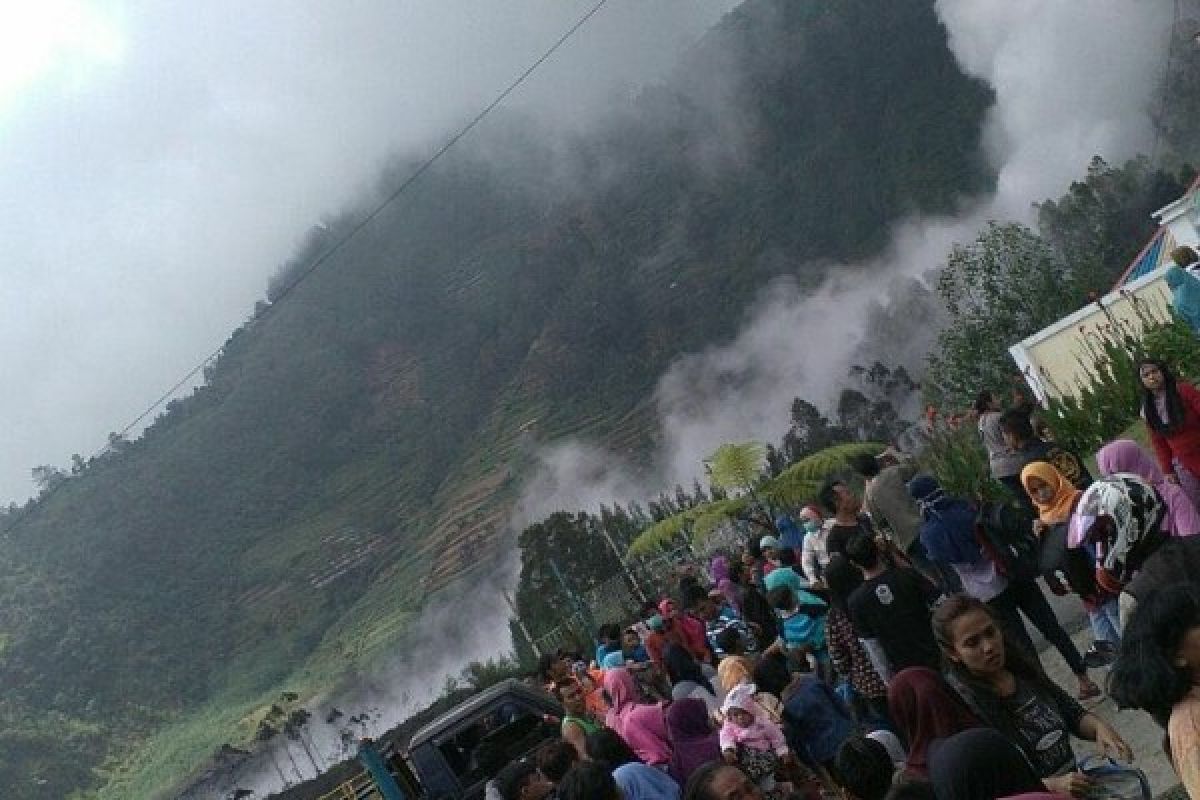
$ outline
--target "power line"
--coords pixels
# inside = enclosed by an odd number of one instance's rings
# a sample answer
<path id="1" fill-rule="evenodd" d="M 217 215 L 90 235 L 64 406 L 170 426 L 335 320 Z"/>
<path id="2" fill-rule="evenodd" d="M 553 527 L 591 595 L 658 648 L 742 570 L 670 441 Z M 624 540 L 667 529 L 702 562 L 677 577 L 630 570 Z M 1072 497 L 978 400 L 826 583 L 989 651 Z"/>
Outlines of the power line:
<path id="1" fill-rule="evenodd" d="M 598 0 L 539 57 L 512 81 L 487 105 L 463 126 L 436 151 L 423 162 L 393 191 L 278 292 L 274 300 L 253 317 L 254 322 L 264 320 L 278 307 L 280 303 L 396 201 L 450 150 L 469 134 L 597 14 L 609 0 Z M 221 354 L 224 348 L 224 343 L 208 355 L 115 435 L 122 439 L 159 407 L 190 382 Z M 39 499 L 46 500 L 67 481 L 63 480 L 46 491 Z M 7 536 L 25 517 L 24 512 L 4 529 Z M 110 441 L 94 453 L 88 460 L 97 458 L 110 449 L 112 441 L 110 436 Z"/>

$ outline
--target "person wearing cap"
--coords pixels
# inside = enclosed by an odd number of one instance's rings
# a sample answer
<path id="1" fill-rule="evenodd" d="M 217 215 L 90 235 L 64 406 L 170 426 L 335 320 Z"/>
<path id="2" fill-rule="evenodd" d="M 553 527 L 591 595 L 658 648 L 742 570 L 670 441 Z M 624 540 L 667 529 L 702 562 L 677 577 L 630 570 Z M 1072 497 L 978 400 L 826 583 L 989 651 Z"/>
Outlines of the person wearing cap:
<path id="1" fill-rule="evenodd" d="M 781 547 L 780 539 L 772 535 L 765 535 L 759 541 L 759 546 L 762 556 L 762 570 L 764 577 L 769 574 L 779 566 L 779 554 Z"/>

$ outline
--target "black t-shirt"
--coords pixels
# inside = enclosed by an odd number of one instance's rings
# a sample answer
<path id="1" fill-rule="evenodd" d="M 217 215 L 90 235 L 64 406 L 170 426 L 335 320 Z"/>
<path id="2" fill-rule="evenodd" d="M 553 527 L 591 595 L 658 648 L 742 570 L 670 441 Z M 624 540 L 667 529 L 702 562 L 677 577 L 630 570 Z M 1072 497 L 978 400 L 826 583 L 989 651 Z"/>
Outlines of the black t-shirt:
<path id="1" fill-rule="evenodd" d="M 1016 682 L 1016 692 L 1003 701 L 1012 715 L 1015 731 L 1022 741 L 1016 742 L 1029 759 L 1038 775 L 1043 778 L 1059 774 L 1071 768 L 1074 763 L 1074 756 L 1070 740 L 1071 727 L 1083 714 L 1083 709 L 1071 700 L 1067 708 L 1061 708 L 1055 700 L 1038 692 L 1027 682 L 1018 678 Z"/>
<path id="2" fill-rule="evenodd" d="M 848 606 L 852 623 L 860 638 L 878 640 L 894 673 L 909 667 L 923 666 L 935 669 L 939 668 L 939 652 L 932 632 L 930 607 L 940 594 L 938 588 L 914 570 L 903 568 L 891 568 L 875 578 L 866 581 L 850 595 Z"/>
<path id="3" fill-rule="evenodd" d="M 835 554 L 845 555 L 847 543 L 858 533 L 874 534 L 874 529 L 869 518 L 864 515 L 860 515 L 856 524 L 850 525 L 832 524 L 826 540 L 826 552 L 831 557 Z"/>

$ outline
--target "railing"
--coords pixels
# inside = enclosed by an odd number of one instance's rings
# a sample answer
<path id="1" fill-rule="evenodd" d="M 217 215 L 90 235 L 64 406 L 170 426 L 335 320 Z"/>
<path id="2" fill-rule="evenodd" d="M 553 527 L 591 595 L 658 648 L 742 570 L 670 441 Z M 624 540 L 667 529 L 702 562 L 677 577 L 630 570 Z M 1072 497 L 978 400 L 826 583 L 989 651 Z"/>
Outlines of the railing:
<path id="1" fill-rule="evenodd" d="M 319 797 L 318 800 L 382 800 L 382 795 L 378 790 L 374 782 L 365 770 L 357 776 L 341 784 L 332 791 Z"/>

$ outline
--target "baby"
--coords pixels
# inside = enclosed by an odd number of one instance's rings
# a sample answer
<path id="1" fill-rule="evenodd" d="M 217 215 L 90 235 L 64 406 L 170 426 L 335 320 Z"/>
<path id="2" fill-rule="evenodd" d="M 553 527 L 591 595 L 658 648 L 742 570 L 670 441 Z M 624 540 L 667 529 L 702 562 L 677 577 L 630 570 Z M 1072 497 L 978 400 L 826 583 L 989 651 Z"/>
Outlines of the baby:
<path id="1" fill-rule="evenodd" d="M 790 754 L 781 727 L 761 713 L 755 699 L 756 686 L 748 683 L 738 685 L 730 690 L 721 709 L 724 719 L 719 735 L 719 741 L 723 756 L 727 763 L 739 765 L 765 791 L 776 787 L 774 775 L 776 765 Z"/>

